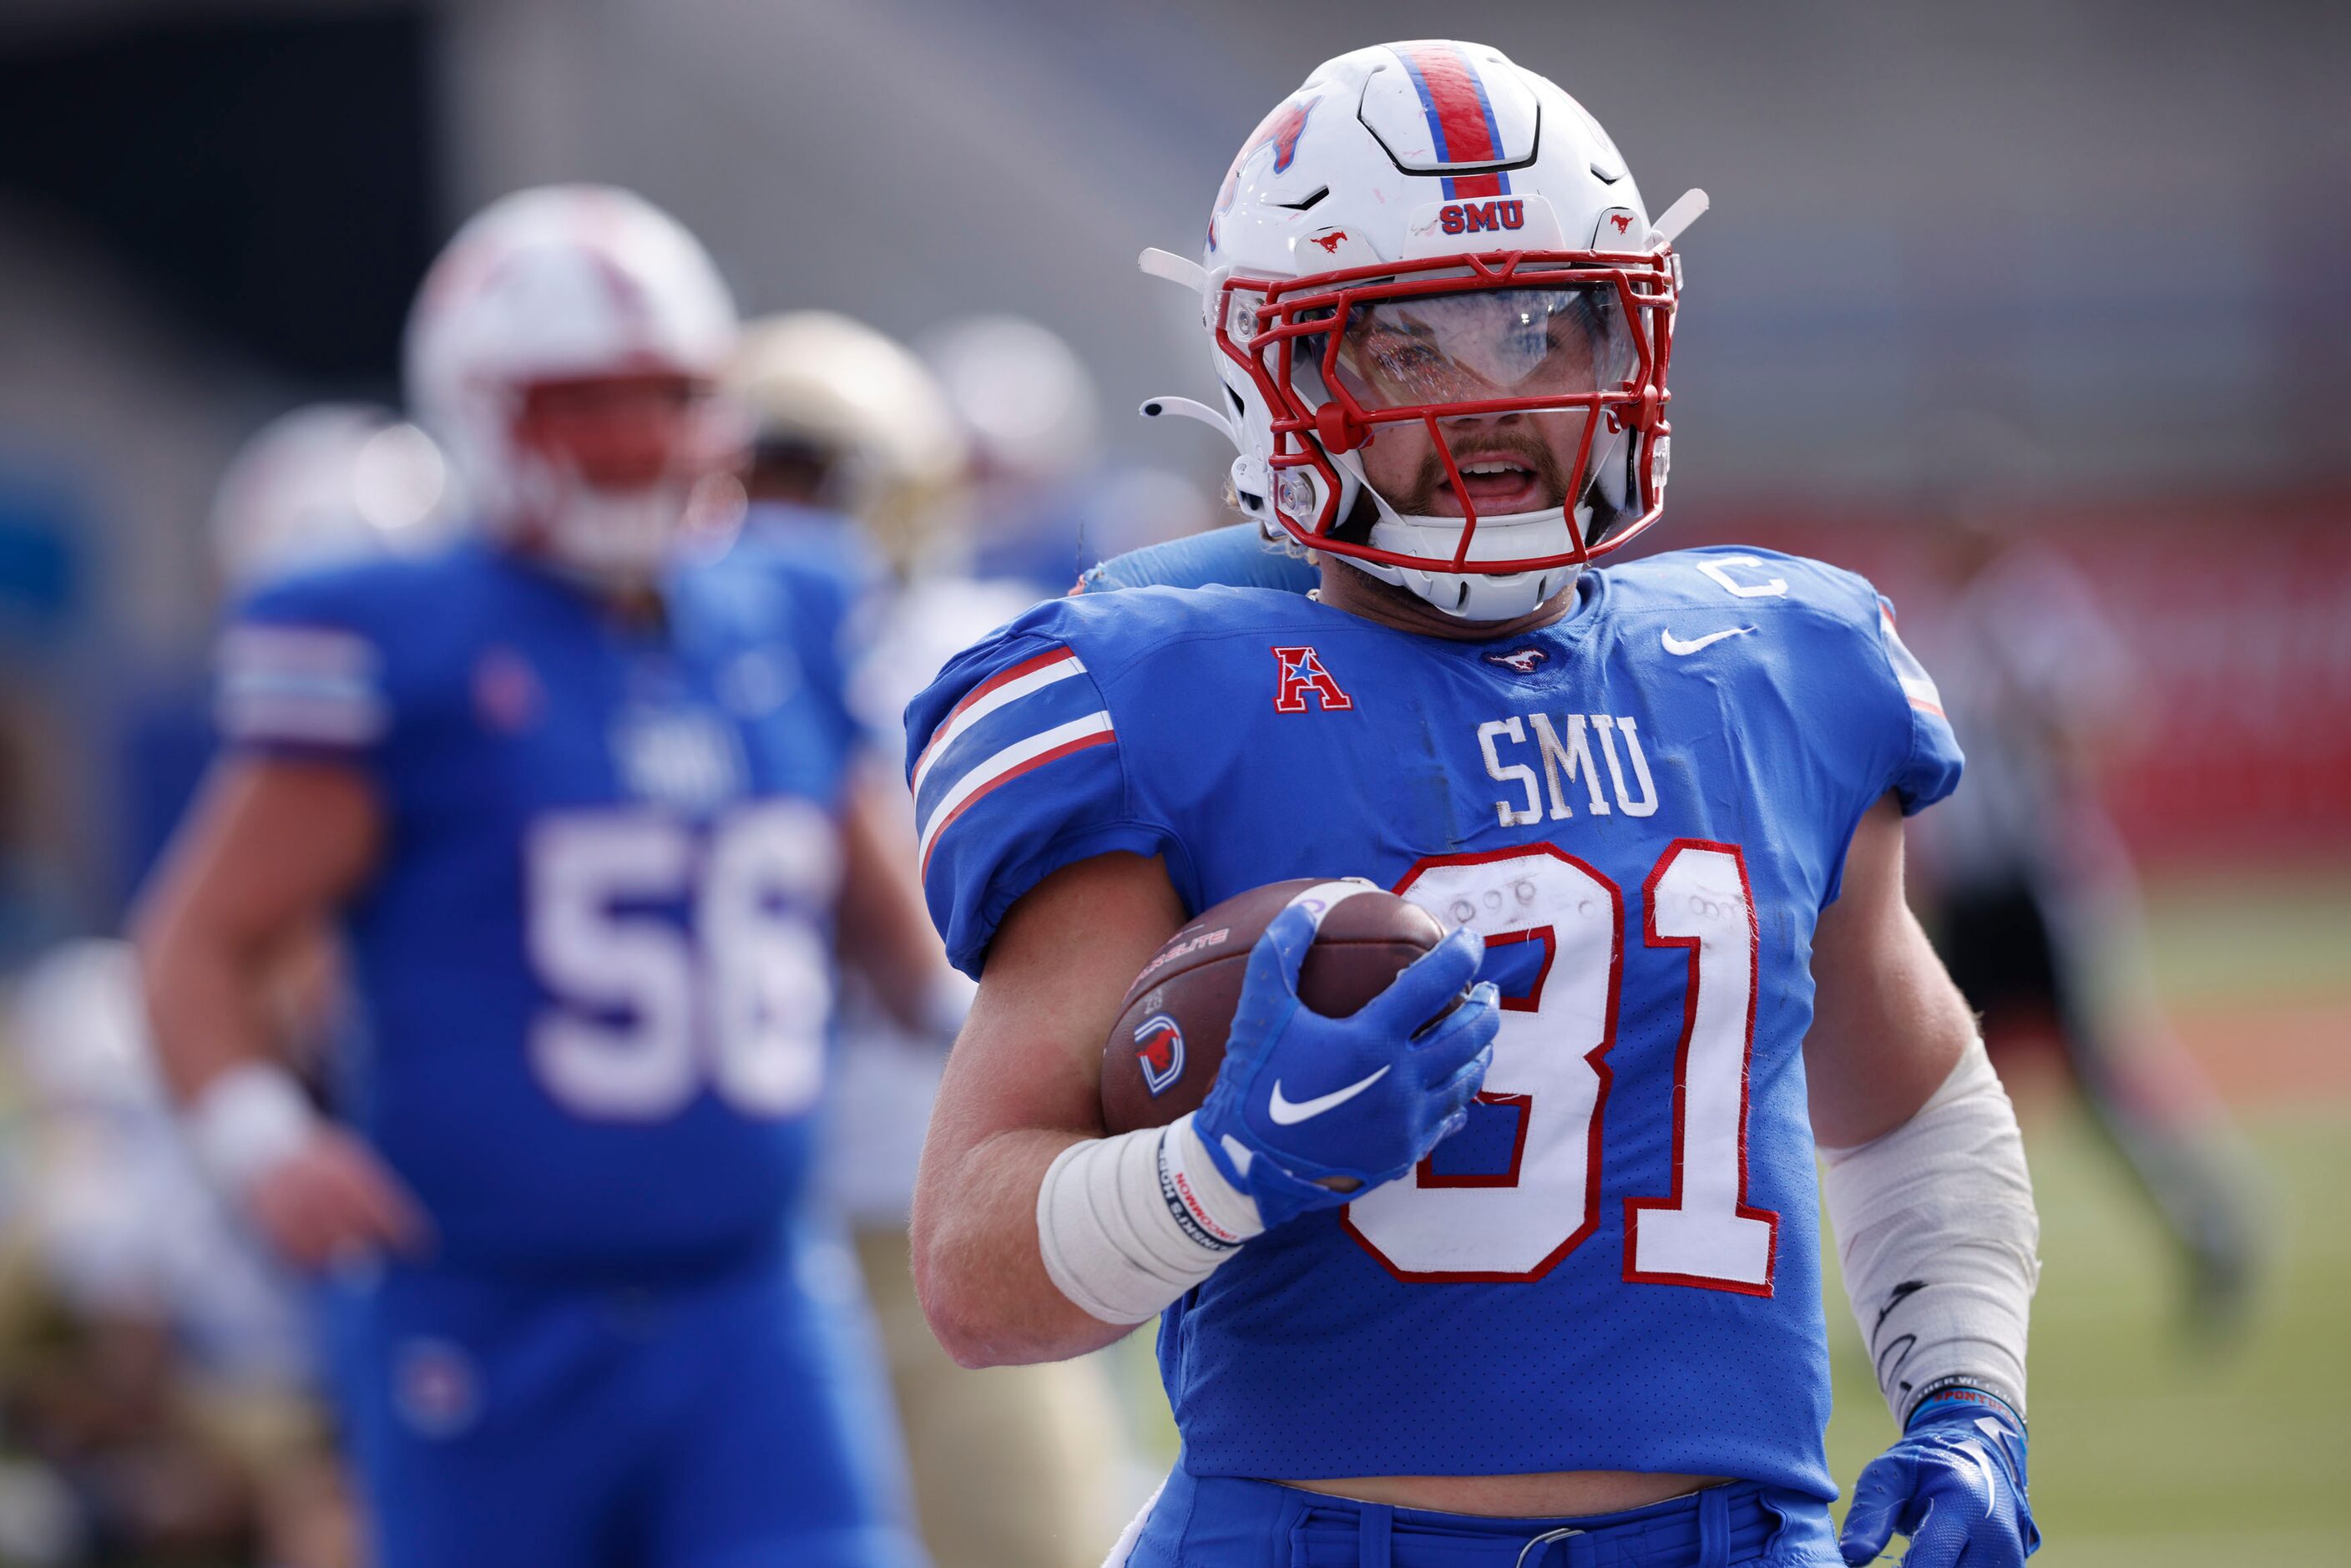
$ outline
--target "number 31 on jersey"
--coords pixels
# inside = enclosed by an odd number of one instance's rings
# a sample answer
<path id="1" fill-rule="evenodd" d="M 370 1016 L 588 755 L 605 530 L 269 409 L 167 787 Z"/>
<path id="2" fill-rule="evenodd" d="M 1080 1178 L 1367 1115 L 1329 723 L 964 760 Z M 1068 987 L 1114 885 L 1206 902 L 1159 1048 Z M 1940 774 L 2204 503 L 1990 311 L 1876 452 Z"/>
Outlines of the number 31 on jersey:
<path id="1" fill-rule="evenodd" d="M 1530 1281 L 1543 1277 L 1600 1226 L 1603 1121 L 1622 990 L 1625 893 L 1604 873 L 1551 844 L 1424 860 L 1395 889 L 1403 896 L 1484 936 L 1489 954 L 1515 944 L 1539 944 L 1541 956 L 1513 968 L 1534 977 L 1503 999 L 1503 1021 L 1480 1102 L 1514 1110 L 1519 1120 L 1511 1161 L 1499 1174 L 1444 1175 L 1426 1159 L 1415 1174 L 1350 1204 L 1344 1224 L 1398 1278 L 1431 1281 Z M 1642 888 L 1645 941 L 1652 947 L 1685 947 L 1689 954 L 1682 1031 L 1676 1057 L 1672 1169 L 1669 1191 L 1625 1194 L 1625 1279 L 1769 1295 L 1778 1217 L 1745 1203 L 1745 1123 L 1760 945 L 1743 855 L 1736 845 L 1678 839 L 1658 859 Z"/>

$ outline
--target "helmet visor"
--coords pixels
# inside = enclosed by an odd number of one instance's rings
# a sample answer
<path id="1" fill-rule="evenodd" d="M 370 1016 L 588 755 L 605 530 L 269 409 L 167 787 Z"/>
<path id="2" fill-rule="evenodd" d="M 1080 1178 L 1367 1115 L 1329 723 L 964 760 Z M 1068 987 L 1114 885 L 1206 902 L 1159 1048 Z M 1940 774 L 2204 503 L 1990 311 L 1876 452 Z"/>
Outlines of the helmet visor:
<path id="1" fill-rule="evenodd" d="M 1606 280 L 1575 287 L 1496 288 L 1378 299 L 1353 307 L 1335 361 L 1340 382 L 1367 413 L 1504 400 L 1573 397 L 1624 390 L 1636 372 L 1639 357 Z"/>
<path id="2" fill-rule="evenodd" d="M 1398 513 L 1407 516 L 1505 516 L 1559 508 L 1581 493 L 1596 452 L 1586 448 L 1586 429 L 1603 395 L 1624 395 L 1638 375 L 1639 357 L 1613 288 L 1605 279 L 1562 287 L 1492 288 L 1375 299 L 1353 306 L 1331 367 L 1339 390 L 1354 401 L 1368 421 L 1359 454 L 1365 479 Z"/>

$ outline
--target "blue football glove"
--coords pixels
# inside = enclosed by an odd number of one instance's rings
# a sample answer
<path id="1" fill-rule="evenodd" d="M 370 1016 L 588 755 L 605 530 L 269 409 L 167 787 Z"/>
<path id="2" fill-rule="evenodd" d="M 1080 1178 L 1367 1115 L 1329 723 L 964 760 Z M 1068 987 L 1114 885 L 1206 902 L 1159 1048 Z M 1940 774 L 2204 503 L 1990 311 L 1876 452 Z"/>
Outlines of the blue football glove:
<path id="1" fill-rule="evenodd" d="M 1401 972 L 1386 989 L 1349 1018 L 1327 1019 L 1302 1005 L 1297 977 L 1319 925 L 1316 909 L 1294 903 L 1270 924 L 1253 948 L 1217 1078 L 1194 1120 L 1195 1131 L 1227 1179 L 1251 1197 L 1269 1228 L 1305 1211 L 1343 1206 L 1364 1190 L 1406 1174 L 1440 1140 L 1460 1127 L 1487 1071 L 1499 1019 L 1498 994 L 1491 984 L 1479 984 L 1457 1002 L 1482 962 L 1483 938 L 1458 929 Z M 1343 1191 L 1322 1184 L 1341 1177 Z"/>
<path id="2" fill-rule="evenodd" d="M 2026 1440 L 2022 1427 L 1999 1404 L 1972 1397 L 1928 1400 L 1915 1411 L 1903 1437 L 1861 1472 L 1838 1544 L 1847 1565 L 1876 1561 L 1896 1531 L 1910 1538 L 1904 1568 L 2018 1568 L 2041 1542 L 2031 1514 L 2026 1479 Z"/>

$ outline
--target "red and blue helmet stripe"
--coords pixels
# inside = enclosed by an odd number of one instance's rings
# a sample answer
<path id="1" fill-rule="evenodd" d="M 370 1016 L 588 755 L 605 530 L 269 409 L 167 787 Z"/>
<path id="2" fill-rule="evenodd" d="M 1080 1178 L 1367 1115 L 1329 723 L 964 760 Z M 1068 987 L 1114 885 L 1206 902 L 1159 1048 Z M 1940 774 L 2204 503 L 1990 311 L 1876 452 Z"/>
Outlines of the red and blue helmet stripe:
<path id="1" fill-rule="evenodd" d="M 1396 50 L 1418 93 L 1431 132 L 1439 162 L 1468 163 L 1499 162 L 1503 157 L 1501 140 L 1488 91 L 1475 66 L 1457 45 L 1443 42 L 1399 46 Z M 1445 199 L 1508 195 L 1511 189 L 1507 172 L 1493 172 L 1442 177 Z"/>

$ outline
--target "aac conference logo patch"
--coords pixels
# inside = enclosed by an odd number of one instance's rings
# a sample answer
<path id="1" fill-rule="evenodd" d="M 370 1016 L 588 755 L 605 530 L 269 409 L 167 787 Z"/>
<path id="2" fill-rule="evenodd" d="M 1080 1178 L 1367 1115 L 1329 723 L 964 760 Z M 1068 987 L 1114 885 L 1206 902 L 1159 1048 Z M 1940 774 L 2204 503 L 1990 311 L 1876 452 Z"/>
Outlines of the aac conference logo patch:
<path id="1" fill-rule="evenodd" d="M 1149 1092 L 1155 1098 L 1181 1079 L 1185 1065 L 1185 1045 L 1180 1027 L 1166 1013 L 1155 1013 L 1136 1027 L 1134 1034 L 1137 1057 Z"/>
<path id="2" fill-rule="evenodd" d="M 1326 669 L 1312 646 L 1278 646 L 1270 649 L 1278 664 L 1279 683 L 1274 708 L 1280 713 L 1304 713 L 1310 711 L 1308 698 L 1311 694 L 1323 713 L 1352 710 L 1353 701 Z"/>

